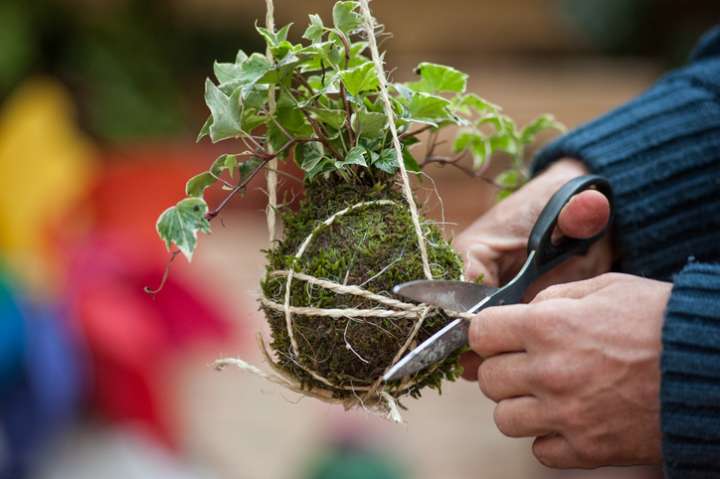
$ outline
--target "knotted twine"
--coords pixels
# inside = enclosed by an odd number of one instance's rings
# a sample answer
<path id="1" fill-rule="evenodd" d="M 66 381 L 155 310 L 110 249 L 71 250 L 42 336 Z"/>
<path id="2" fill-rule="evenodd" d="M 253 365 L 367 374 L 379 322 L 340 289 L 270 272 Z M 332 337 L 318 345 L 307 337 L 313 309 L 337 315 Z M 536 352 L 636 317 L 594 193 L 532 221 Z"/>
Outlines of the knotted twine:
<path id="1" fill-rule="evenodd" d="M 359 406 L 369 410 L 383 413 L 388 419 L 398 423 L 403 421 L 395 398 L 403 394 L 416 384 L 416 380 L 408 379 L 393 388 L 383 384 L 382 375 L 371 384 L 346 386 L 334 383 L 300 362 L 299 348 L 294 334 L 292 319 L 293 315 L 301 315 L 334 318 L 407 318 L 416 319 L 414 326 L 408 337 L 396 354 L 387 369 L 393 366 L 412 346 L 426 318 L 432 310 L 432 306 L 407 303 L 375 293 L 354 285 L 346 285 L 291 270 L 270 272 L 270 276 L 286 278 L 284 301 L 280 304 L 263 296 L 259 300 L 264 307 L 284 312 L 287 331 L 291 345 L 294 363 L 319 382 L 328 386 L 330 390 L 303 387 L 296 378 L 291 377 L 272 357 L 262 337 L 258 335 L 260 349 L 274 374 L 270 374 L 238 358 L 226 358 L 215 361 L 214 365 L 218 370 L 228 366 L 234 366 L 301 394 L 334 404 L 341 403 L 348 409 Z M 367 37 L 372 60 L 378 77 L 380 94 L 388 121 L 401 179 L 403 195 L 411 214 L 411 218 L 416 235 L 424 274 L 427 279 L 433 279 L 419 214 L 403 159 L 402 148 L 388 91 L 388 82 L 375 36 L 376 24 L 369 7 L 368 0 L 360 0 L 363 28 Z M 294 279 L 332 291 L 338 294 L 352 295 L 372 300 L 385 307 L 369 309 L 343 308 L 333 309 L 291 306 L 290 302 L 291 284 Z M 368 207 L 399 206 L 389 199 L 357 203 L 335 213 L 317 225 L 301 244 L 295 255 L 296 261 L 301 258 L 317 234 L 343 216 Z M 275 212 L 277 205 L 277 186 L 276 159 L 267 170 L 268 202 L 266 211 L 270 242 L 275 240 Z M 274 6 L 272 0 L 266 0 L 267 14 L 265 27 L 274 32 Z M 352 392 L 354 398 L 345 400 L 334 398 L 332 390 Z M 470 315 L 458 312 L 445 311 L 449 316 L 470 319 Z M 274 109 L 274 93 L 271 89 L 269 100 L 270 110 Z"/>

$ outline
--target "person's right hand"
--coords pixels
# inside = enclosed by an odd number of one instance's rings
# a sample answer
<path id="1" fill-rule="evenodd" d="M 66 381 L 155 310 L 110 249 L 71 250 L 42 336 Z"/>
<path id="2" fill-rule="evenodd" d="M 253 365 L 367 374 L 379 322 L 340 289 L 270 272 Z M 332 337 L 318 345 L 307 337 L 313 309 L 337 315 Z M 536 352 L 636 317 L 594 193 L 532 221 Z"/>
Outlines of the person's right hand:
<path id="1" fill-rule="evenodd" d="M 540 213 L 554 193 L 571 179 L 589 173 L 585 165 L 576 160 L 566 159 L 556 162 L 522 188 L 484 214 L 454 240 L 453 244 L 465 261 L 465 280 L 472 281 L 482 275 L 482 283 L 492 286 L 502 285 L 516 275 L 526 258 L 528 237 Z M 598 191 L 590 190 L 576 195 L 564 208 L 558 220 L 558 233 L 564 236 L 576 238 L 589 238 L 600 232 L 606 226 L 610 213 L 608 199 Z M 529 301 L 540 291 L 551 285 L 587 279 L 610 271 L 613 255 L 610 239 L 608 234 L 590 248 L 586 255 L 570 259 L 543 276 L 530 287 L 525 298 Z M 480 358 L 468 352 L 462 359 L 467 379 L 475 380 Z"/>

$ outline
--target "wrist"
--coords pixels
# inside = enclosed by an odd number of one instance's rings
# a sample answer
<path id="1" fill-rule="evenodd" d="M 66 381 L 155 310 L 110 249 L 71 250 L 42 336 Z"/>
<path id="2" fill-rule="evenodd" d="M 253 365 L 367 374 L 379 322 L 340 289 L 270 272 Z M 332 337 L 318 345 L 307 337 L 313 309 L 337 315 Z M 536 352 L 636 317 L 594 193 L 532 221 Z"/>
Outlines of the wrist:
<path id="1" fill-rule="evenodd" d="M 587 165 L 579 160 L 572 158 L 563 158 L 552 163 L 545 172 L 546 174 L 563 178 L 567 180 L 590 173 L 590 171 Z"/>

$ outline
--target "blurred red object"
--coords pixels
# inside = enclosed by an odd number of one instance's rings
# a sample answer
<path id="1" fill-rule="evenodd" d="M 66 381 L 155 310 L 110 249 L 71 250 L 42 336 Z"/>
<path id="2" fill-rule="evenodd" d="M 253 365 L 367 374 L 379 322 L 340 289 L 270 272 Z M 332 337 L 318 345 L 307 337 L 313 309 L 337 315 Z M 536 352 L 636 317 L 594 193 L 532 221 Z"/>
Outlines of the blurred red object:
<path id="1" fill-rule="evenodd" d="M 72 308 L 72 315 L 85 338 L 91 357 L 92 402 L 100 414 L 112 420 L 136 423 L 144 427 L 169 446 L 177 445 L 174 428 L 174 398 L 169 389 L 171 370 L 177 359 L 192 350 L 215 351 L 232 336 L 238 338 L 237 330 L 203 287 L 202 280 L 188 273 L 188 265 L 178 258 L 161 293 L 154 298 L 143 291 L 145 286 L 155 286 L 160 282 L 169 254 L 155 232 L 155 221 L 161 212 L 183 197 L 185 180 L 206 168 L 220 151 L 210 147 L 166 147 L 158 146 L 110 152 L 102 160 L 102 167 L 86 200 L 73 214 L 76 227 L 68 227 L 59 233 L 64 258 L 67 288 Z M 258 210 L 264 206 L 264 194 L 258 192 L 249 194 L 239 203 Z M 219 191 L 210 195 L 209 202 L 215 204 L 224 193 Z"/>
<path id="2" fill-rule="evenodd" d="M 216 347 L 231 336 L 231 324 L 212 303 L 185 284 L 171 276 L 160 294 L 154 299 L 143 291 L 144 286 L 157 281 L 164 269 L 156 264 L 145 263 L 132 254 L 127 242 L 119 245 L 112 240 L 98 238 L 90 241 L 70 253 L 72 258 L 69 278 L 72 315 L 82 332 L 91 356 L 92 403 L 104 417 L 117 421 L 136 423 L 144 427 L 170 447 L 176 444 L 173 428 L 173 397 L 168 392 L 169 377 L 174 360 L 193 349 Z"/>

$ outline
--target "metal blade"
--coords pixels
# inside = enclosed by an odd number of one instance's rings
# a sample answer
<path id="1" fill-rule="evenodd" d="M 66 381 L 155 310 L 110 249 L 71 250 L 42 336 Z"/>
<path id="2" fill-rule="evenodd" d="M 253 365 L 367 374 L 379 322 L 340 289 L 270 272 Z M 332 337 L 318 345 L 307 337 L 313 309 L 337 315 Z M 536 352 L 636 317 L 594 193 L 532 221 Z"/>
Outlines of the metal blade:
<path id="1" fill-rule="evenodd" d="M 498 289 L 473 283 L 458 281 L 436 280 L 418 280 L 397 285 L 393 290 L 394 294 L 416 301 L 436 306 L 453 311 L 463 312 L 467 311 L 487 297 L 495 293 Z"/>
<path id="2" fill-rule="evenodd" d="M 383 377 L 384 382 L 396 380 L 416 373 L 431 365 L 439 362 L 461 347 L 468 344 L 469 321 L 460 318 L 453 321 L 425 341 L 419 346 L 411 351 L 390 369 Z"/>

